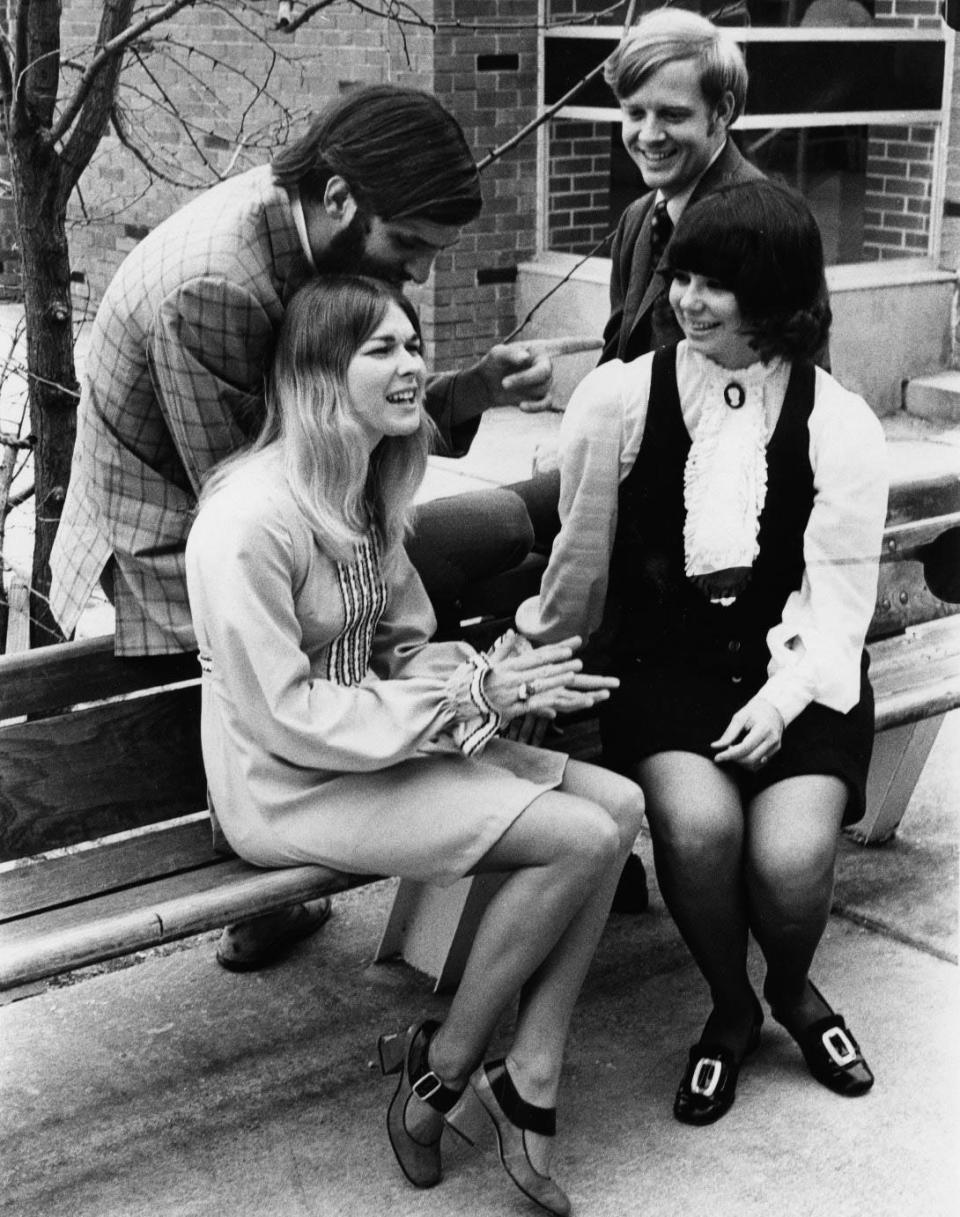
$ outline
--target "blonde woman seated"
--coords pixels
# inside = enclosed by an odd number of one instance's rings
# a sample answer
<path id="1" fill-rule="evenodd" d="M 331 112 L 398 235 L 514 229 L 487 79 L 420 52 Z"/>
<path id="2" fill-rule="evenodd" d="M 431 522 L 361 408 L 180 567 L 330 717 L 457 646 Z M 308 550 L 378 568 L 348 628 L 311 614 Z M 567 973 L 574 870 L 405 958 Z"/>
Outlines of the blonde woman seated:
<path id="1" fill-rule="evenodd" d="M 603 701 L 616 681 L 582 674 L 575 637 L 535 651 L 509 635 L 486 656 L 462 642 L 429 643 L 435 622 L 426 594 L 402 547 L 414 496 L 424 472 L 432 430 L 422 408 L 425 369 L 416 314 L 397 291 L 369 279 L 319 279 L 299 290 L 286 311 L 268 386 L 266 426 L 251 450 L 221 465 L 206 486 L 186 551 L 189 592 L 203 670 L 203 749 L 210 789 L 222 829 L 237 854 L 264 868 L 314 862 L 352 873 L 390 874 L 447 884 L 473 872 L 508 872 L 482 919 L 458 990 L 441 1025 L 426 1020 L 380 1041 L 383 1070 L 401 1075 L 388 1112 L 388 1134 L 401 1168 L 414 1186 L 431 1187 L 441 1179 L 440 1140 L 445 1119 L 468 1126 L 471 1106 L 495 1125 L 503 1164 L 518 1187 L 551 1213 L 569 1212 L 568 1198 L 548 1174 L 561 1065 L 572 1009 L 607 915 L 620 871 L 640 826 L 642 799 L 631 781 L 557 755 L 496 737 L 501 727 L 529 710 L 547 717 Z M 514 1040 L 504 1060 L 482 1063 L 498 1019 L 520 993 Z"/>

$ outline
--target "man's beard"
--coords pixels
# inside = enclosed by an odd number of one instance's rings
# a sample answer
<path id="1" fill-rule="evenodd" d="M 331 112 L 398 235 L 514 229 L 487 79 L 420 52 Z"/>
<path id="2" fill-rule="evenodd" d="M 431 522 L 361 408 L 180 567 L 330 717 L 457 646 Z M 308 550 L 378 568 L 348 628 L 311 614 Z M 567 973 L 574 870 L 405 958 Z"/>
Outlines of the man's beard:
<path id="1" fill-rule="evenodd" d="M 316 270 L 321 274 L 360 274 L 379 279 L 396 286 L 402 285 L 406 278 L 400 269 L 368 255 L 366 249 L 369 224 L 366 217 L 358 210 L 346 229 L 337 232 L 329 242 L 323 253 L 315 257 Z"/>

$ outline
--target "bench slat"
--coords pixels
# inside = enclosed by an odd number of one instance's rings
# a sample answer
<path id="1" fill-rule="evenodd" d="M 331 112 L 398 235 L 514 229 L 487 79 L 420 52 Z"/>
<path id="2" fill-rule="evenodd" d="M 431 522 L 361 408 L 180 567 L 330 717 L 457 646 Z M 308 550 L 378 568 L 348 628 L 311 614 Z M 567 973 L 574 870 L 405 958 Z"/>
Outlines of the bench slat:
<path id="1" fill-rule="evenodd" d="M 201 818 L 144 834 L 96 845 L 92 848 L 28 862 L 4 873 L 0 879 L 0 923 L 73 903 L 221 861 L 223 857 L 213 853 L 210 819 L 204 812 Z"/>
<path id="2" fill-rule="evenodd" d="M 189 653 L 146 658 L 120 658 L 113 655 L 113 636 L 61 644 L 3 656 L 3 677 L 0 683 L 0 720 L 23 715 L 41 715 L 78 702 L 86 702 L 161 685 L 199 679 L 199 668 L 195 654 Z"/>
<path id="3" fill-rule="evenodd" d="M 878 700 L 905 685 L 917 686 L 960 671 L 960 615 L 940 619 L 907 629 L 903 634 L 871 643 L 868 649 L 871 657 L 870 677 Z"/>
<path id="4" fill-rule="evenodd" d="M 186 687 L 79 710 L 62 717 L 0 726 L 0 861 L 23 857 L 195 812 L 206 806 L 206 787 L 200 752 L 198 687 Z"/>
<path id="5" fill-rule="evenodd" d="M 960 705 L 960 615 L 912 627 L 899 636 L 873 643 L 869 648 L 871 659 L 870 676 L 876 703 L 876 728 L 878 732 L 942 714 Z"/>
<path id="6" fill-rule="evenodd" d="M 227 859 L 194 872 L 173 876 L 148 885 L 0 926 L 0 990 L 210 930 L 289 904 L 370 883 L 374 877 L 347 875 L 318 865 L 262 871 L 237 859 Z"/>

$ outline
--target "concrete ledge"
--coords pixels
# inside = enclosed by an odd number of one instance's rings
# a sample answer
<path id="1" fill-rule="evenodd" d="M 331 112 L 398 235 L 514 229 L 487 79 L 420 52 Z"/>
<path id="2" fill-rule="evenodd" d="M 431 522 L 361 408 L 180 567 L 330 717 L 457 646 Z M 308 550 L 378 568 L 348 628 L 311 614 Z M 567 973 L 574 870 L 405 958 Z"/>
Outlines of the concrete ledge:
<path id="1" fill-rule="evenodd" d="M 914 378 L 906 383 L 904 394 L 905 409 L 911 415 L 930 420 L 960 424 L 960 370 L 946 370 L 941 372 Z"/>
<path id="2" fill-rule="evenodd" d="M 846 387 L 862 395 L 881 418 L 901 412 L 904 381 L 942 368 L 950 356 L 951 305 L 956 275 L 905 259 L 905 261 L 827 268 L 834 318 L 830 344 L 833 373 Z M 536 306 L 536 312 L 521 338 L 548 338 L 563 334 L 595 337 L 601 334 L 609 312 L 610 259 L 590 258 L 583 261 L 574 255 L 551 252 L 520 264 L 517 288 L 517 317 L 523 317 Z M 557 361 L 555 372 L 555 402 L 561 410 L 579 381 L 597 364 L 596 351 Z M 545 296 L 562 282 L 562 289 L 545 300 Z"/>

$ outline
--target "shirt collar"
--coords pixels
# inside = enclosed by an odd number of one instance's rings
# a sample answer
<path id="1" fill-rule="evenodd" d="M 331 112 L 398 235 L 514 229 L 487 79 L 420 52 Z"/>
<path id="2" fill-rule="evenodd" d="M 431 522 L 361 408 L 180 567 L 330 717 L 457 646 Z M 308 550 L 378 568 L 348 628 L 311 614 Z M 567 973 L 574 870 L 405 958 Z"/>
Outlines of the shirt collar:
<path id="1" fill-rule="evenodd" d="M 305 215 L 299 191 L 296 187 L 289 187 L 288 191 L 294 222 L 303 252 L 307 262 L 313 272 L 318 273 L 314 257 L 309 241 Z"/>
<path id="2" fill-rule="evenodd" d="M 678 222 L 693 193 L 706 173 L 719 157 L 726 146 L 726 138 L 701 172 L 685 189 L 666 200 L 667 212 L 674 225 Z M 662 192 L 658 190 L 656 201 L 658 203 L 663 200 Z"/>

